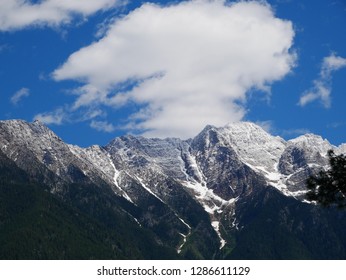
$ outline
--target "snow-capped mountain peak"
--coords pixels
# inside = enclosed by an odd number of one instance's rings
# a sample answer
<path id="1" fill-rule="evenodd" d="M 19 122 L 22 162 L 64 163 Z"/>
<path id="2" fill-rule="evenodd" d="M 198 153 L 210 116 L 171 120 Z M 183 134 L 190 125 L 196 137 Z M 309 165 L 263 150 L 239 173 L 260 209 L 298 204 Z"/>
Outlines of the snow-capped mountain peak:
<path id="1" fill-rule="evenodd" d="M 226 145 L 230 145 L 237 153 L 243 162 L 247 164 L 251 167 L 257 170 L 264 170 L 267 172 L 272 172 L 277 171 L 276 167 L 280 157 L 286 146 L 286 142 L 281 138 L 276 136 L 272 136 L 259 126 L 253 123 L 247 122 L 240 122 L 236 123 L 231 123 L 219 129 L 219 131 L 223 138 Z"/>
<path id="2" fill-rule="evenodd" d="M 318 152 L 322 155 L 320 156 L 326 156 L 329 149 L 336 149 L 336 147 L 330 144 L 331 143 L 327 140 L 322 138 L 321 136 L 309 133 L 298 137 L 294 139 L 290 140 L 288 144 L 292 144 L 298 147 L 309 150 L 313 151 Z"/>
<path id="3" fill-rule="evenodd" d="M 314 246 L 320 248 L 331 228 L 329 218 L 331 210 L 326 217 L 316 206 L 304 203 L 305 181 L 308 176 L 328 167 L 327 151 L 332 148 L 337 154 L 346 151 L 346 145 L 334 146 L 319 136 L 309 134 L 287 141 L 269 134 L 257 125 L 246 122 L 232 123 L 222 127 L 208 126 L 193 139 L 183 140 L 172 138 L 163 139 L 126 136 L 116 138 L 104 147 L 94 145 L 87 148 L 66 144 L 41 122 L 28 123 L 16 120 L 12 121 L 0 121 L 0 171 L 15 170 L 13 174 L 27 175 L 24 184 L 18 181 L 20 188 L 15 191 L 15 200 L 20 190 L 27 194 L 44 186 L 44 197 L 38 198 L 41 203 L 48 193 L 71 209 L 70 213 L 77 213 L 69 223 L 76 219 L 79 225 L 89 214 L 92 219 L 85 221 L 98 231 L 101 226 L 115 234 L 115 239 L 108 234 L 101 233 L 107 240 L 106 245 L 124 253 L 128 248 L 121 243 L 127 233 L 147 233 L 151 244 L 162 245 L 171 252 L 179 254 L 181 258 L 214 258 L 233 257 L 233 252 L 249 252 L 259 244 L 259 255 L 263 256 L 262 244 L 270 242 L 269 236 L 279 236 L 285 243 L 287 235 L 290 243 L 294 242 L 299 253 L 309 233 L 322 232 L 322 241 L 318 240 Z M 336 225 L 340 236 L 344 237 L 343 225 L 344 217 L 337 213 Z M 273 252 L 283 248 L 279 255 L 281 259 L 287 247 L 278 245 L 275 240 L 268 251 Z M 53 216 L 58 222 L 62 207 L 53 207 L 49 199 L 48 207 L 57 210 Z M 15 189 L 18 185 L 10 182 L 9 187 Z M 309 256 L 309 251 L 304 251 L 303 257 Z M 331 238 L 336 236 L 333 230 Z M 311 252 L 317 252 L 312 247 Z"/>

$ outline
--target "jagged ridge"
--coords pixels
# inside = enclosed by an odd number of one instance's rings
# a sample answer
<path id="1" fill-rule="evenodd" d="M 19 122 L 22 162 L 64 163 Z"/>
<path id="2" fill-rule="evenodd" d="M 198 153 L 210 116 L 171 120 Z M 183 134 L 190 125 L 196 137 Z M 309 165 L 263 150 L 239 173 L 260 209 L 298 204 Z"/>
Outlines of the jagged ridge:
<path id="1" fill-rule="evenodd" d="M 204 250 L 200 240 L 196 237 L 201 229 L 208 240 L 220 239 L 215 243 L 217 248 L 222 248 L 228 243 L 233 243 L 229 238 L 230 233 L 241 229 L 237 216 L 237 205 L 247 200 L 268 188 L 274 187 L 286 196 L 293 197 L 299 201 L 304 202 L 303 194 L 305 193 L 304 182 L 309 175 L 327 166 L 327 151 L 332 148 L 338 153 L 345 152 L 346 144 L 335 147 L 319 136 L 309 134 L 287 141 L 271 135 L 255 124 L 247 122 L 232 123 L 220 128 L 208 126 L 195 138 L 184 141 L 176 138 L 158 139 L 149 139 L 141 137 L 127 136 L 116 138 L 103 148 L 96 145 L 85 149 L 75 146 L 66 144 L 50 130 L 40 122 L 28 123 L 18 120 L 0 121 L 0 148 L 17 166 L 35 176 L 39 172 L 28 161 L 40 163 L 59 178 L 52 180 L 47 174 L 44 181 L 50 184 L 52 193 L 61 193 L 62 183 L 90 183 L 112 190 L 115 196 L 121 197 L 138 210 L 126 210 L 131 218 L 139 225 L 154 231 L 159 242 L 168 243 L 181 254 L 187 254 L 192 247 L 197 246 L 200 253 Z M 161 228 L 166 226 L 166 232 Z"/>

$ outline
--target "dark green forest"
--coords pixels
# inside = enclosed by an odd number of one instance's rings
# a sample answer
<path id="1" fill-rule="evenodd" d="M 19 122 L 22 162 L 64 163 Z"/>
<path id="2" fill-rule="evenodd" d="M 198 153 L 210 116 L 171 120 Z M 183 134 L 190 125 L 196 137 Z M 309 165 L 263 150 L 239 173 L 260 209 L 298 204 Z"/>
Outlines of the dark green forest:
<path id="1" fill-rule="evenodd" d="M 237 213 L 238 229 L 227 227 L 228 221 L 226 216 L 221 219 L 221 231 L 228 244 L 221 250 L 214 250 L 218 247 L 216 234 L 209 231 L 207 225 L 210 221 L 204 211 L 200 217 L 193 215 L 195 226 L 183 248 L 181 254 L 177 254 L 176 249 L 168 242 L 163 244 L 162 242 L 170 228 L 166 222 L 150 229 L 139 226 L 134 220 L 129 218 L 129 212 L 134 214 L 140 210 L 119 197 L 111 195 L 96 186 L 81 183 L 63 185 L 64 196 L 53 194 L 50 187 L 38 181 L 20 169 L 0 151 L 0 259 L 179 259 L 183 258 L 188 259 L 346 259 L 346 212 L 335 207 L 326 208 L 301 202 L 293 198 L 284 196 L 277 190 L 269 186 L 253 194 L 245 200 L 237 201 Z M 153 202 L 148 202 L 148 208 L 153 207 Z"/>
<path id="2" fill-rule="evenodd" d="M 174 250 L 157 245 L 151 233 L 139 227 L 134 223 L 128 220 L 128 216 L 112 211 L 105 211 L 105 219 L 96 219 L 97 214 L 92 214 L 77 208 L 50 193 L 48 187 L 29 178 L 27 174 L 10 162 L 5 156 L 0 154 L 0 259 L 161 259 L 178 257 Z M 74 190 L 83 187 L 75 185 Z"/>

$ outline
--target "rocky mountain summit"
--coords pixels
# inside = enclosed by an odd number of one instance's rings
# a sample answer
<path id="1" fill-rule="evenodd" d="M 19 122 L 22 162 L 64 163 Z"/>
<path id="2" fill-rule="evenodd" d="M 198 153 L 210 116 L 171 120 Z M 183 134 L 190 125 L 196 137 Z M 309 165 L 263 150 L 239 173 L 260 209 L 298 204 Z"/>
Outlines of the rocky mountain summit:
<path id="1" fill-rule="evenodd" d="M 322 258 L 327 253 L 330 258 L 343 258 L 346 254 L 346 238 L 340 224 L 346 224 L 344 214 L 322 209 L 305 201 L 305 181 L 308 176 L 328 167 L 327 151 L 332 149 L 337 153 L 346 153 L 346 145 L 334 146 L 319 136 L 310 133 L 288 141 L 271 135 L 255 124 L 247 122 L 232 123 L 220 128 L 208 126 L 195 137 L 188 140 L 174 138 L 160 139 L 129 135 L 116 138 L 104 147 L 95 145 L 87 148 L 66 144 L 45 125 L 37 121 L 30 123 L 19 120 L 0 121 L 0 150 L 6 159 L 28 175 L 29 180 L 45 184 L 50 194 L 85 213 L 106 226 L 125 220 L 132 228 L 145 233 L 150 242 L 168 251 L 171 258 Z M 331 239 L 338 243 L 338 249 L 327 247 Z M 316 232 L 324 234 L 315 240 L 309 240 Z M 121 249 L 113 244 L 115 250 Z M 124 253 L 124 257 L 133 257 Z M 146 258 L 145 254 L 139 257 Z"/>

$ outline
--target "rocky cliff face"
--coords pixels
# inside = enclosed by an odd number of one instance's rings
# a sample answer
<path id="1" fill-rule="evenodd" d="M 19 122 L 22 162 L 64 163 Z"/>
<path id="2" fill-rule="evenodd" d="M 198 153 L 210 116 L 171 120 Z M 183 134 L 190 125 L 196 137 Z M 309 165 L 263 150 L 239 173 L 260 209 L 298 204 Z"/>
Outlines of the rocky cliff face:
<path id="1" fill-rule="evenodd" d="M 72 204 L 71 194 L 76 192 L 70 184 L 82 184 L 87 191 L 83 198 L 83 188 L 78 190 L 78 205 L 90 206 L 89 201 L 103 200 L 98 197 L 107 197 L 104 203 L 126 213 L 137 226 L 147 229 L 153 233 L 158 244 L 174 248 L 179 255 L 191 258 L 207 258 L 231 256 L 231 252 L 237 247 L 240 232 L 249 230 L 249 217 L 245 214 L 260 203 L 264 206 L 275 196 L 301 207 L 315 208 L 304 201 L 305 181 L 308 176 L 328 166 L 327 151 L 332 148 L 338 153 L 344 153 L 346 144 L 336 147 L 318 136 L 309 134 L 287 141 L 269 134 L 255 124 L 244 122 L 231 124 L 220 128 L 208 126 L 194 138 L 184 141 L 176 138 L 158 139 L 150 139 L 132 136 L 123 136 L 115 139 L 103 148 L 96 145 L 85 149 L 65 143 L 49 129 L 40 122 L 28 123 L 18 120 L 0 121 L 0 150 L 21 169 L 50 186 L 50 192 L 66 200 L 68 196 Z M 282 219 L 289 220 L 290 210 L 284 214 Z"/>

